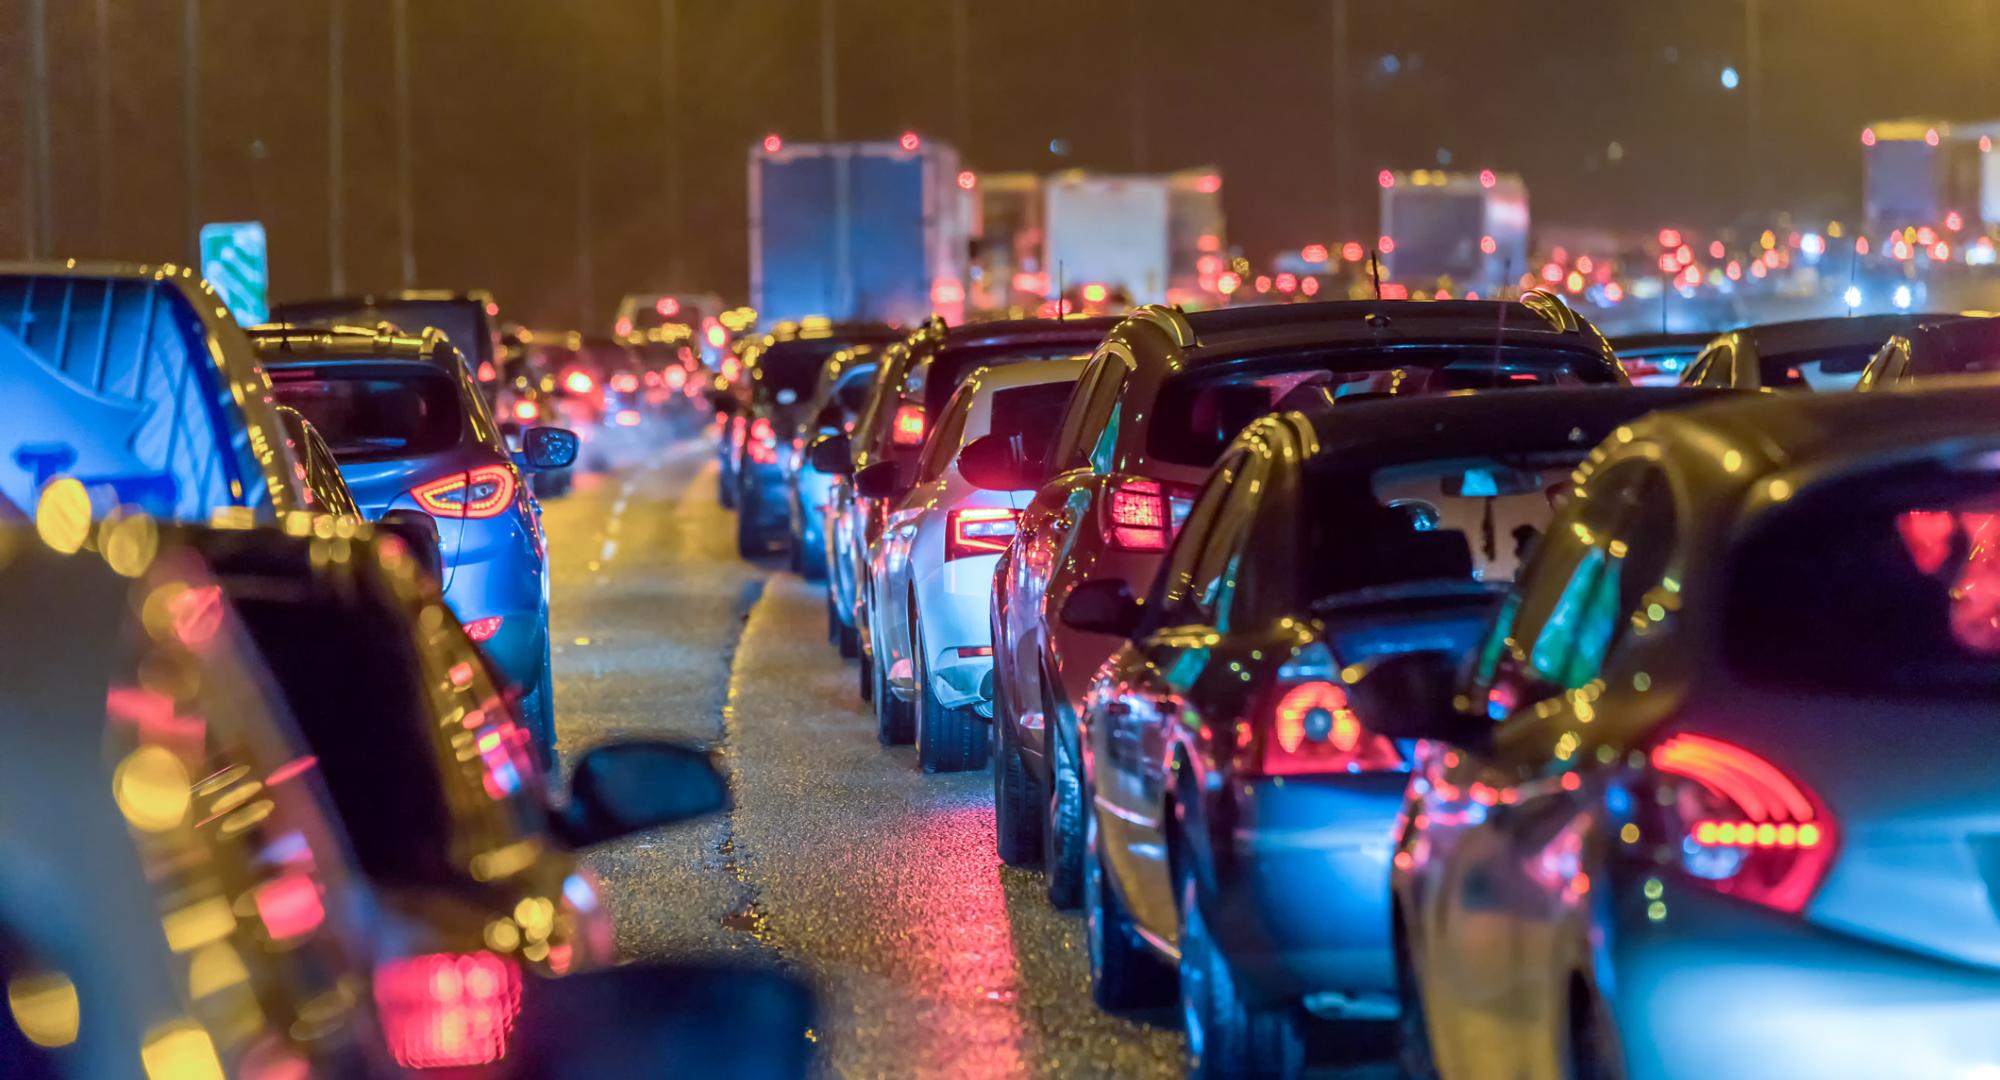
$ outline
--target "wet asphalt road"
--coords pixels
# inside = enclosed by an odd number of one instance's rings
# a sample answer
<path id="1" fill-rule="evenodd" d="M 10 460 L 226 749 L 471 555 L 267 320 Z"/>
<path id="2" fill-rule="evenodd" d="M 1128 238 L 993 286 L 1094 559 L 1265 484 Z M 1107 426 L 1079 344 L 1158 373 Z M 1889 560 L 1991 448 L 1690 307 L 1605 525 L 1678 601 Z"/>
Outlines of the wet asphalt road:
<path id="1" fill-rule="evenodd" d="M 733 517 L 716 504 L 713 453 L 704 441 L 674 445 L 640 469 L 580 478 L 576 491 L 546 506 L 553 565 L 555 659 L 560 746 L 566 757 L 605 739 L 638 734 L 666 735 L 722 747 L 736 797 L 730 815 L 620 843 L 590 854 L 618 924 L 620 953 L 628 958 L 726 955 L 780 963 L 808 976 L 822 991 L 821 1061 L 831 1076 L 1180 1076 L 1185 1068 L 1183 1040 L 1171 1015 L 1137 1020 L 1107 1016 L 1089 1002 L 1082 922 L 1045 904 L 1039 875 L 1002 867 L 993 851 L 990 779 L 986 773 L 926 777 L 909 748 L 883 749 L 855 692 L 855 671 L 825 642 L 822 592 L 777 566 L 746 563 L 734 551 Z"/>

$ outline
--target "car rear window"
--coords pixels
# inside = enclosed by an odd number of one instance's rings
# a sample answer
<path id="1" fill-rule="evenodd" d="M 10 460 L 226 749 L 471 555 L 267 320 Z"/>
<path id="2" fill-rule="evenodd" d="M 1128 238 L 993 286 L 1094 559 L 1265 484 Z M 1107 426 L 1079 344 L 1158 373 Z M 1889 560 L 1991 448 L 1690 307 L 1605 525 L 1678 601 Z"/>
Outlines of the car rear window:
<path id="1" fill-rule="evenodd" d="M 873 388 L 875 364 L 856 366 L 843 372 L 833 394 L 833 399 L 849 424 L 853 423 L 865 408 Z"/>
<path id="2" fill-rule="evenodd" d="M 1864 694 L 1989 695 L 2000 688 L 2000 455 L 1988 450 L 1963 463 L 1905 465 L 1812 488 L 1776 510 L 1738 548 L 1729 580 L 1726 655 L 1752 681 L 1798 690 Z"/>
<path id="3" fill-rule="evenodd" d="M 921 365 L 911 372 L 905 396 L 906 400 L 921 403 L 926 417 L 938 416 L 952 394 L 969 374 L 980 367 L 995 367 L 1017 363 L 1079 357 L 1089 351 L 1090 346 L 1070 344 L 1027 348 L 1014 346 L 944 349 L 932 356 L 927 364 Z"/>
<path id="4" fill-rule="evenodd" d="M 439 329 L 473 366 L 493 359 L 494 344 L 484 306 L 473 299 L 455 300 L 388 301 L 376 304 L 329 302 L 279 306 L 276 316 L 286 321 L 323 324 L 347 324 L 368 326 L 386 321 L 406 334 L 419 335 L 427 327 Z"/>
<path id="5" fill-rule="evenodd" d="M 1867 345 L 1844 346 L 1760 356 L 1761 384 L 1766 387 L 1823 392 L 1851 390 L 1858 384 L 1861 374 L 1881 343 Z"/>
<path id="6" fill-rule="evenodd" d="M 457 381 L 429 367 L 405 364 L 345 367 L 285 368 L 271 370 L 277 400 L 303 414 L 318 430 L 334 455 L 343 462 L 415 457 L 446 450 L 460 442 L 465 420 Z"/>
<path id="7" fill-rule="evenodd" d="M 990 407 L 989 434 L 1021 437 L 1023 447 L 1033 451 L 1044 452 L 1062 419 L 1063 410 L 1074 389 L 1073 379 L 1000 389 L 993 393 Z M 963 430 L 970 404 L 962 399 L 970 390 L 962 389 L 940 414 L 939 428 L 924 449 L 919 475 L 925 481 L 935 479 L 956 456 L 964 440 Z"/>
<path id="8" fill-rule="evenodd" d="M 1162 390 L 1149 427 L 1147 455 L 1162 462 L 1205 467 L 1213 464 L 1234 437 L 1254 419 L 1274 411 L 1391 396 L 1446 393 L 1452 391 L 1579 384 L 1603 381 L 1610 366 L 1599 357 L 1537 349 L 1480 347 L 1448 349 L 1411 347 L 1388 349 L 1302 351 L 1206 364 L 1169 379 Z"/>
<path id="9" fill-rule="evenodd" d="M 2000 319 L 1975 319 L 1952 324 L 1947 328 L 1912 335 L 1913 345 L 1910 368 L 1912 375 L 1923 376 L 1959 373 L 1987 373 L 2000 371 Z"/>
<path id="10" fill-rule="evenodd" d="M 825 361 L 834 353 L 850 347 L 855 343 L 828 339 L 812 339 L 778 342 L 763 351 L 756 361 L 755 393 L 764 401 L 777 401 L 781 404 L 803 401 L 812 394 Z M 790 391 L 790 401 L 782 400 L 786 391 Z"/>

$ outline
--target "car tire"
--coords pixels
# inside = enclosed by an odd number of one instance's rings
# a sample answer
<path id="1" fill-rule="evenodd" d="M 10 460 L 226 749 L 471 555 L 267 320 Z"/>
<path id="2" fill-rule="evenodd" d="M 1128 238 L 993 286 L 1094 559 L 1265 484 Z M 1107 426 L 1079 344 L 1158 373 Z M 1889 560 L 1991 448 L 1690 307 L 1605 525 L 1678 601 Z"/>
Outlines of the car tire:
<path id="1" fill-rule="evenodd" d="M 845 659 L 857 659 L 860 654 L 860 648 L 858 630 L 853 627 L 839 621 L 837 614 L 832 616 L 835 623 L 836 644 L 841 657 Z M 861 693 L 863 700 L 867 700 L 868 690 L 865 682 Z"/>
<path id="2" fill-rule="evenodd" d="M 909 745 L 914 739 L 914 718 L 912 704 L 899 699 L 887 683 L 887 673 L 880 661 L 872 658 L 869 667 L 872 676 L 871 697 L 878 721 L 878 740 L 885 746 Z"/>
<path id="3" fill-rule="evenodd" d="M 1049 722 L 1045 729 L 1050 757 L 1050 789 L 1043 813 L 1042 849 L 1048 901 L 1058 910 L 1073 910 L 1081 904 L 1084 872 L 1084 809 L 1080 777 L 1053 724 Z"/>
<path id="4" fill-rule="evenodd" d="M 1202 909 L 1196 875 L 1186 859 L 1176 872 L 1181 919 L 1178 979 L 1182 1016 L 1193 1063 L 1189 1076 L 1201 1080 L 1252 1078 L 1256 1080 L 1289 1080 L 1302 1074 L 1305 1061 L 1305 1042 L 1298 1012 L 1289 1008 L 1253 1008 L 1243 1000 L 1233 973 L 1209 931 Z"/>
<path id="5" fill-rule="evenodd" d="M 841 626 L 830 589 L 825 597 L 827 642 L 838 645 L 841 639 Z"/>
<path id="6" fill-rule="evenodd" d="M 560 762 L 554 720 L 552 665 L 548 636 L 545 632 L 544 654 L 536 686 L 520 701 L 523 718 L 528 727 L 535 754 L 552 788 L 560 783 Z"/>
<path id="7" fill-rule="evenodd" d="M 1041 800 L 1033 777 L 1028 771 L 1015 744 L 1012 715 L 998 706 L 999 691 L 996 683 L 996 705 L 993 726 L 994 745 L 990 762 L 994 787 L 996 838 L 996 852 L 1004 864 L 1019 867 L 1037 866 L 1041 861 L 1042 844 Z"/>
<path id="8" fill-rule="evenodd" d="M 1101 853 L 1101 836 L 1092 813 L 1086 823 L 1083 893 L 1092 1000 L 1103 1010 L 1122 1013 L 1167 1004 L 1174 997 L 1174 971 L 1139 938 L 1108 874 Z"/>
<path id="9" fill-rule="evenodd" d="M 928 651 L 918 634 L 913 665 L 918 690 L 915 705 L 915 737 L 920 768 L 927 773 L 970 771 L 985 767 L 989 753 L 991 728 L 971 707 L 946 708 L 936 698 L 927 664 Z"/>
<path id="10" fill-rule="evenodd" d="M 1395 943 L 1395 954 L 1399 1015 L 1395 1026 L 1396 1060 L 1401 1076 L 1414 1080 L 1438 1080 L 1439 1074 L 1430 1037 L 1417 976 L 1402 929 L 1399 925 Z"/>

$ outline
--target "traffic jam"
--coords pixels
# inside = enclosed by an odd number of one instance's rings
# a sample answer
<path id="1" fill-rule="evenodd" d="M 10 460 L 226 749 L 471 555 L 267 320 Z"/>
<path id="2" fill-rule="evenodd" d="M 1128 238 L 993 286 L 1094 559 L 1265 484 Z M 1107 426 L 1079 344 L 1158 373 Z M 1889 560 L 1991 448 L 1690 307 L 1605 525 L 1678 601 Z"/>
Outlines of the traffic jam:
<path id="1" fill-rule="evenodd" d="M 1329 0 L 1284 18 L 1086 4 L 1073 18 L 1134 40 L 1208 26 L 1219 54 L 1276 58 L 1309 32 L 1327 145 L 1278 148 L 1325 183 L 1308 200 L 1271 176 L 1268 111 L 1181 107 L 1135 49 L 1084 50 L 1113 68 L 1102 118 L 1002 124 L 996 110 L 1034 102 L 1019 28 L 1048 14 L 944 4 L 934 18 L 836 0 L 802 16 L 609 0 L 558 14 L 499 8 L 475 31 L 463 0 L 279 9 L 190 0 L 172 16 L 33 1 L 1 53 L 27 71 L 0 239 L 24 250 L 0 275 L 0 1077 L 67 1078 L 1012 1076 L 1538 1080 L 2000 1078 L 2000 746 L 1970 738 L 2000 692 L 2000 122 L 1963 121 L 1986 51 L 1890 92 L 1789 48 L 1860 49 L 1943 28 L 1983 41 L 1985 21 L 1879 11 L 1796 28 L 1774 6 L 1620 12 L 1593 29 L 1530 34 L 1519 13 L 1432 2 L 1543 63 L 1624 72 L 1572 125 L 1528 112 L 1488 130 L 1409 106 L 1516 78 L 1426 17 Z M 201 98 L 234 20 L 310 31 L 271 50 L 314 95 Z M 1652 155 L 1692 136 L 1677 107 L 1749 140 L 1748 178 Z M 885 45 L 945 67 L 929 111 L 879 93 Z M 507 139 L 531 168 L 444 157 L 470 131 Z M 738 84 L 708 68 L 705 41 L 770 54 Z M 520 77 L 442 82 L 502 54 Z M 247 158 L 198 133 L 259 133 Z M 1831 88 L 1790 131 L 1804 85 Z M 817 81 L 778 89 L 778 57 Z M 189 140 L 127 139 L 159 121 Z M 395 147 L 360 130 L 393 116 Z"/>

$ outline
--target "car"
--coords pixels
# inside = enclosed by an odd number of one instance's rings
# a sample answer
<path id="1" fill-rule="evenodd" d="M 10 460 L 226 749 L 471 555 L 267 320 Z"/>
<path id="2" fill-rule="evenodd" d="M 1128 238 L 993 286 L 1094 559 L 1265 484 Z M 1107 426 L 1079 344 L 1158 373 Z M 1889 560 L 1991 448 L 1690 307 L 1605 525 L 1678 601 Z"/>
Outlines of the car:
<path id="1" fill-rule="evenodd" d="M 1853 389 L 1870 359 L 1891 335 L 1906 334 L 1922 325 L 1959 318 L 1950 313 L 1910 313 L 1814 319 L 1757 325 L 1728 332 L 1716 337 L 1681 374 L 1682 384 L 1716 388 L 1832 391 Z"/>
<path id="2" fill-rule="evenodd" d="M 394 511 L 418 511 L 436 520 L 444 601 L 509 681 L 526 692 L 523 705 L 536 754 L 547 769 L 555 760 L 553 683 L 549 660 L 547 552 L 538 503 L 523 481 L 524 473 L 567 468 L 576 459 L 577 439 L 570 431 L 548 426 L 524 430 L 522 453 L 510 453 L 460 354 L 445 336 L 431 329 L 416 337 L 381 328 L 273 326 L 255 328 L 250 334 L 276 400 L 301 412 L 326 440 L 360 508 L 372 519 Z"/>
<path id="3" fill-rule="evenodd" d="M 2000 388 L 1940 378 L 1934 388 L 1861 395 L 1780 395 L 1658 414 L 1632 424 L 1593 453 L 1544 542 L 1500 605 L 1469 664 L 1422 651 L 1387 660 L 1354 683 L 1357 714 L 1379 733 L 1421 740 L 1392 866 L 1404 1070 L 1411 1076 L 1896 1077 L 1975 1075 L 1993 1060 L 1985 1007 L 2000 991 L 1989 877 L 1977 854 L 1991 820 L 2000 756 L 1982 726 L 2000 688 L 1989 550 Z"/>
<path id="4" fill-rule="evenodd" d="M 807 407 L 822 367 L 833 353 L 859 345 L 884 345 L 902 337 L 900 330 L 878 323 L 833 323 L 810 319 L 795 326 L 781 327 L 744 351 L 742 376 L 728 394 L 715 399 L 728 412 L 731 443 L 723 452 L 732 459 L 728 474 L 733 485 L 739 553 L 747 558 L 766 554 L 776 541 L 788 537 L 790 516 L 782 457 L 794 430 L 808 418 Z"/>
<path id="5" fill-rule="evenodd" d="M 505 362 L 499 306 L 491 292 L 477 289 L 468 291 L 416 290 L 282 301 L 270 305 L 270 322 L 290 324 L 372 326 L 387 323 L 407 335 L 417 335 L 427 328 L 437 328 L 460 351 L 490 409 L 499 409 Z"/>
<path id="6" fill-rule="evenodd" d="M 826 581 L 828 574 L 826 529 L 833 476 L 814 467 L 808 457 L 809 446 L 821 436 L 850 431 L 864 410 L 878 367 L 880 346 L 863 344 L 834 353 L 824 362 L 812 395 L 792 435 L 790 449 L 781 459 L 785 466 L 793 569 L 810 582 Z M 829 638 L 837 641 L 841 627 L 834 611 L 837 588 L 830 586 L 827 593 Z M 846 583 L 846 599 L 851 602 L 852 582 Z"/>
<path id="7" fill-rule="evenodd" d="M 1681 381 L 1681 375 L 1717 336 L 1714 332 L 1664 332 L 1614 337 L 1610 343 L 1634 384 L 1642 386 L 1675 385 Z"/>
<path id="8" fill-rule="evenodd" d="M 1121 322 L 1096 351 L 1043 458 L 1029 466 L 1049 477 L 1020 515 L 1017 537 L 996 568 L 993 602 L 996 748 L 1008 770 L 1018 758 L 1023 775 L 996 807 L 998 836 L 1014 838 L 1039 828 L 1039 847 L 1001 839 L 1003 859 L 1040 855 L 1050 901 L 1066 909 L 1081 901 L 1085 815 L 1076 714 L 1094 672 L 1119 644 L 1119 637 L 1069 628 L 1057 618 L 1072 588 L 1088 580 L 1121 579 L 1134 588 L 1152 579 L 1168 542 L 1189 510 L 1194 490 L 1242 427 L 1268 412 L 1316 403 L 1497 387 L 1625 383 L 1626 377 L 1602 335 L 1551 294 L 1530 291 L 1519 301 L 1341 301 L 1248 307 L 1189 313 L 1161 306 L 1143 307 Z"/>
<path id="9" fill-rule="evenodd" d="M 621 298 L 614 317 L 614 333 L 620 338 L 635 334 L 647 336 L 656 330 L 666 330 L 671 340 L 688 340 L 697 351 L 701 366 L 714 369 L 729 338 L 729 331 L 719 321 L 727 309 L 724 301 L 714 293 L 679 293 L 629 294 Z"/>
<path id="10" fill-rule="evenodd" d="M 1477 642 L 1490 608 L 1542 535 L 1575 470 L 1601 441 L 1648 412 L 1713 399 L 1715 391 L 1597 386 L 1341 404 L 1268 416 L 1249 425 L 1222 454 L 1140 603 L 1119 578 L 1093 580 L 1072 590 L 1060 616 L 1083 629 L 1129 638 L 1094 675 L 1078 718 L 1086 820 L 1084 894 L 1094 996 L 1113 1010 L 1158 1003 L 1175 985 L 1198 1076 L 1297 1076 L 1305 1058 L 1304 1017 L 1373 1022 L 1395 1017 L 1397 996 L 1390 938 L 1388 859 L 1408 772 L 1406 748 L 1365 728 L 1350 705 L 1340 672 L 1418 648 L 1463 655 Z"/>
<path id="11" fill-rule="evenodd" d="M 887 513 L 884 532 L 871 551 L 868 577 L 875 598 L 868 608 L 879 673 L 876 701 L 898 700 L 914 707 L 914 740 L 920 767 L 927 772 L 952 772 L 985 767 L 990 741 L 993 638 L 989 613 L 994 567 L 1013 537 L 1015 519 L 1040 478 L 1004 476 L 998 489 L 982 489 L 966 471 L 979 456 L 962 457 L 982 445 L 1005 462 L 1012 446 L 1045 446 L 1084 366 L 1081 358 L 979 367 L 964 375 L 948 401 L 936 412 L 909 490 Z"/>
<path id="12" fill-rule="evenodd" d="M 1086 353 L 1101 341 L 1115 319 L 1004 319 L 952 327 L 935 318 L 904 341 L 884 350 L 869 401 L 851 434 L 822 437 L 813 450 L 814 465 L 838 476 L 829 498 L 829 574 L 856 583 L 852 606 L 835 613 L 855 631 L 862 699 L 875 703 L 879 737 L 887 744 L 908 743 L 914 736 L 914 718 L 908 703 L 873 693 L 887 672 L 876 663 L 868 632 L 872 585 L 867 574 L 871 555 L 885 528 L 888 510 L 909 488 L 928 430 L 964 376 L 978 368 L 1016 362 L 1064 358 Z"/>
<path id="13" fill-rule="evenodd" d="M 1992 374 L 2000 371 L 2000 321 L 1987 317 L 1958 319 L 1919 327 L 1890 337 L 1872 357 L 1854 389 L 1864 391 L 1880 390 L 1949 375 Z"/>

